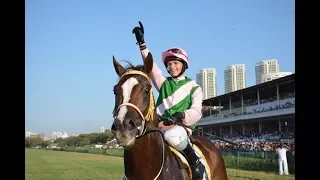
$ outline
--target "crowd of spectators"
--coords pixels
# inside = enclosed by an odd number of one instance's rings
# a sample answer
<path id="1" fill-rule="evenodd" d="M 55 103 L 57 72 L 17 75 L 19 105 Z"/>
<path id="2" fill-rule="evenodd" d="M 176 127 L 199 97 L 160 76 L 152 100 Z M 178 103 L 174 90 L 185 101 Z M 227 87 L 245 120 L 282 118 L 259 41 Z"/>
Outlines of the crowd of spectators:
<path id="1" fill-rule="evenodd" d="M 276 149 L 280 144 L 281 143 L 287 146 L 292 150 L 290 150 L 294 156 L 295 146 L 295 139 L 294 132 L 282 132 L 280 133 L 276 131 L 272 133 L 267 132 L 263 133 L 251 132 L 253 133 L 248 133 L 245 135 L 234 135 L 232 136 L 228 135 L 224 135 L 223 138 L 230 141 L 234 142 L 236 145 L 212 138 L 210 139 L 212 143 L 213 143 L 219 148 L 222 150 L 230 150 L 251 151 L 275 151 Z M 269 137 L 273 137 L 273 139 L 269 139 Z"/>

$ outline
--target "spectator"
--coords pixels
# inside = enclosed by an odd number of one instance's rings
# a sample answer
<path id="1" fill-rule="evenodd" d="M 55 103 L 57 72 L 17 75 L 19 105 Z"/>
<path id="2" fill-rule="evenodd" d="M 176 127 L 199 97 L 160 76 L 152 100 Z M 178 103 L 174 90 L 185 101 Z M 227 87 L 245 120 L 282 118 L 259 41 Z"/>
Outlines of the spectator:
<path id="1" fill-rule="evenodd" d="M 279 146 L 280 147 L 276 149 L 276 153 L 278 157 L 279 173 L 281 175 L 283 175 L 283 172 L 286 176 L 287 175 L 289 174 L 288 169 L 287 159 L 286 152 L 290 150 L 291 149 L 281 143 Z"/>

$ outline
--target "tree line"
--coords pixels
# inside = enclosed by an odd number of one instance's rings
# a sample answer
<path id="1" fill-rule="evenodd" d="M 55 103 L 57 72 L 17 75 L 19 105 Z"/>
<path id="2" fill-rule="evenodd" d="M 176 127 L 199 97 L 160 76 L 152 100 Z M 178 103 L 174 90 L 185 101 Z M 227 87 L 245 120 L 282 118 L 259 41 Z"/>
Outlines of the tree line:
<path id="1" fill-rule="evenodd" d="M 53 143 L 58 145 L 56 146 L 60 147 L 64 147 L 69 146 L 73 147 L 78 146 L 87 146 L 97 144 L 104 144 L 109 141 L 115 138 L 114 137 L 114 136 L 109 129 L 104 131 L 106 132 L 100 133 L 81 134 L 77 137 L 73 136 L 64 139 L 60 138 L 53 141 L 54 142 L 48 141 L 44 141 L 41 137 L 25 138 L 25 147 L 33 147 L 40 146 L 44 148 Z"/>

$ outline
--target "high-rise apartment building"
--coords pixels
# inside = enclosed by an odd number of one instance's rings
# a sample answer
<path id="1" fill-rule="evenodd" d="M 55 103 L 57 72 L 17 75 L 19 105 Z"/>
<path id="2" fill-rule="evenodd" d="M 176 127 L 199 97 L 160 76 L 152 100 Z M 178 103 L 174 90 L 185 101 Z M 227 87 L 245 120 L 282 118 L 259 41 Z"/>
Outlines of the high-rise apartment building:
<path id="1" fill-rule="evenodd" d="M 197 73 L 196 78 L 197 83 L 199 84 L 203 91 L 203 99 L 208 99 L 217 96 L 217 88 L 216 73 L 216 69 L 214 68 L 205 68 L 207 69 L 202 69 Z"/>
<path id="2" fill-rule="evenodd" d="M 25 134 L 25 137 L 29 138 L 31 136 L 32 132 L 31 131 L 27 131 Z"/>
<path id="3" fill-rule="evenodd" d="M 57 138 L 57 132 L 52 132 L 52 139 L 56 140 Z"/>
<path id="4" fill-rule="evenodd" d="M 246 72 L 245 65 L 243 64 L 233 64 L 235 65 L 231 65 L 225 68 L 224 73 L 225 91 L 225 93 L 229 93 L 235 91 L 246 88 Z"/>
<path id="5" fill-rule="evenodd" d="M 52 132 L 52 139 L 56 140 L 57 139 L 61 138 L 64 139 L 69 137 L 68 134 L 69 133 L 63 132 Z"/>
<path id="6" fill-rule="evenodd" d="M 283 77 L 293 74 L 292 72 L 279 72 L 275 73 L 268 73 L 262 74 L 261 79 L 261 83 L 267 82 L 270 81 Z"/>
<path id="7" fill-rule="evenodd" d="M 262 76 L 263 74 L 272 73 L 278 73 L 279 71 L 279 65 L 277 59 L 272 59 L 270 60 L 264 60 L 257 63 L 255 67 L 256 80 L 256 84 L 258 84 L 262 83 Z"/>

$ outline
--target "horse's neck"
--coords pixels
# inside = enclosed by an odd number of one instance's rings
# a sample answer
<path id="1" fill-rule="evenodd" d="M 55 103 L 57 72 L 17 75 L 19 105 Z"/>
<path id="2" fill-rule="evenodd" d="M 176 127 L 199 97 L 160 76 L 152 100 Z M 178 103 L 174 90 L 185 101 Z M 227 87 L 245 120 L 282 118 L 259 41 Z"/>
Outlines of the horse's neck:
<path id="1" fill-rule="evenodd" d="M 161 137 L 160 130 L 159 132 L 155 132 L 155 131 L 158 131 L 155 128 L 151 130 L 154 131 L 154 132 L 146 132 L 142 137 L 136 138 L 134 145 L 129 149 L 124 151 L 127 154 L 131 154 L 136 156 L 130 156 L 130 158 L 133 158 L 138 157 L 140 156 L 138 155 L 143 153 L 143 155 L 148 157 L 159 156 L 161 155 L 163 147 L 161 147 L 165 145 L 165 142 L 163 142 L 163 138 Z M 139 160 L 141 159 L 136 159 Z"/>
<path id="2" fill-rule="evenodd" d="M 148 172 L 150 176 L 154 176 L 158 173 L 161 168 L 163 161 L 163 155 L 165 155 L 164 150 L 167 150 L 166 144 L 163 140 L 159 130 L 159 132 L 148 132 L 144 135 L 136 139 L 136 141 L 133 146 L 129 149 L 124 151 L 124 155 L 125 167 L 126 175 L 132 175 L 136 177 L 142 176 L 146 177 L 149 175 L 145 173 Z"/>

